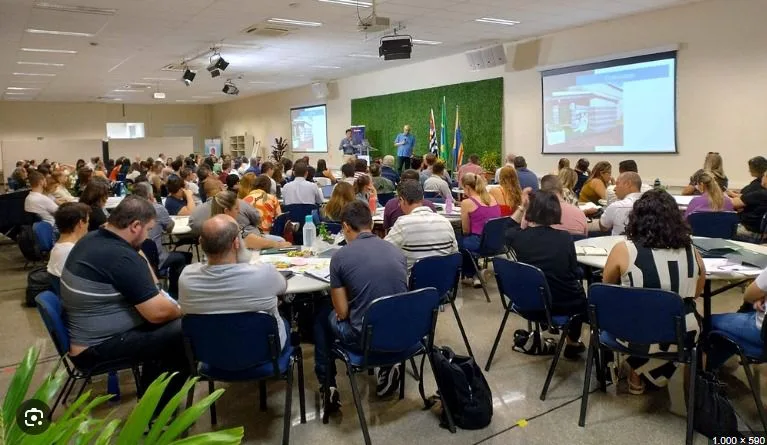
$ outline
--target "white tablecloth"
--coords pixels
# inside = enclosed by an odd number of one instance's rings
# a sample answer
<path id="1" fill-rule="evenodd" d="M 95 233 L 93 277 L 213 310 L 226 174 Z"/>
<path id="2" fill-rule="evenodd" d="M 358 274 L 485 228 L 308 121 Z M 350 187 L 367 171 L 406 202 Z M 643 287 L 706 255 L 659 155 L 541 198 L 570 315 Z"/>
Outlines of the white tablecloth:
<path id="1" fill-rule="evenodd" d="M 293 266 L 289 269 L 296 274 L 287 280 L 287 294 L 296 294 L 325 291 L 330 289 L 330 283 L 310 277 L 303 273 L 309 270 L 320 272 L 329 268 L 330 258 L 306 258 L 308 264 L 304 266 Z M 251 260 L 251 264 L 262 263 L 273 263 L 282 262 L 289 263 L 298 258 L 292 258 L 285 255 L 262 255 L 254 251 Z"/>

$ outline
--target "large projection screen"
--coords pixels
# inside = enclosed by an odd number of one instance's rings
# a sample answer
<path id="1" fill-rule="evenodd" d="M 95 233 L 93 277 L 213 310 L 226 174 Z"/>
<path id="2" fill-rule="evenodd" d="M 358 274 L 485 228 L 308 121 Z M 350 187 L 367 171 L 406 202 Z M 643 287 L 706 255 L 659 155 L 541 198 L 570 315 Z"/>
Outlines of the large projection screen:
<path id="1" fill-rule="evenodd" d="M 296 108 L 291 108 L 292 150 L 295 153 L 323 153 L 328 151 L 327 124 L 327 116 L 326 105 L 313 106 Z"/>
<path id="2" fill-rule="evenodd" d="M 542 85 L 543 132 L 542 153 L 547 154 L 626 153 L 650 154 L 657 153 L 676 153 L 676 51 L 672 51 L 541 71 Z"/>

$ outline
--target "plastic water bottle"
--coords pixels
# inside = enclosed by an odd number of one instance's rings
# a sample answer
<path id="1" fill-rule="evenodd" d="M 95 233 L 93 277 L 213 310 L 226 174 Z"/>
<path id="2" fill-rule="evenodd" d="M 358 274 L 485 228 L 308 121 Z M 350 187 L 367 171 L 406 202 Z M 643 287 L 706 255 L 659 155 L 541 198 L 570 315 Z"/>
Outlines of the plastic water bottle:
<path id="1" fill-rule="evenodd" d="M 114 371 L 108 374 L 107 386 L 107 390 L 108 394 L 112 395 L 112 397 L 109 401 L 114 403 L 119 402 L 121 397 L 120 392 L 119 379 L 117 373 Z"/>
<path id="2" fill-rule="evenodd" d="M 311 249 L 315 242 L 316 238 L 316 227 L 313 221 L 312 215 L 307 215 L 305 219 L 305 223 L 303 229 L 303 249 L 307 250 Z"/>
<path id="3" fill-rule="evenodd" d="M 119 184 L 119 196 L 124 197 L 126 196 L 126 188 L 125 183 L 121 182 Z"/>
<path id="4" fill-rule="evenodd" d="M 656 189 L 661 187 L 661 182 L 659 178 L 656 178 L 654 182 L 654 188 L 656 188 Z"/>
<path id="5" fill-rule="evenodd" d="M 377 201 L 375 196 L 371 195 L 370 196 L 368 200 L 369 208 L 372 215 L 375 215 L 377 210 Z"/>
<path id="6" fill-rule="evenodd" d="M 453 200 L 452 195 L 449 195 L 445 200 L 445 214 L 448 215 L 452 214 L 453 210 Z"/>

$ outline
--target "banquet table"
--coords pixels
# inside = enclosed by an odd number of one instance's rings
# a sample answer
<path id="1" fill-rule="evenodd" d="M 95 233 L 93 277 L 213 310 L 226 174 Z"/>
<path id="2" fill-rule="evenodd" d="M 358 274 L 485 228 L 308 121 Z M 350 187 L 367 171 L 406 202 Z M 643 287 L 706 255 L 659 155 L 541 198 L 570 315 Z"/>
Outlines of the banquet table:
<path id="1" fill-rule="evenodd" d="M 287 289 L 286 294 L 299 294 L 326 291 L 330 290 L 330 282 L 326 281 L 306 275 L 306 272 L 312 272 L 319 275 L 329 273 L 330 258 L 301 258 L 289 257 L 283 254 L 271 255 L 262 255 L 257 251 L 252 251 L 252 255 L 250 264 L 270 264 L 279 265 L 278 263 L 290 264 L 290 268 L 284 269 L 277 268 L 280 270 L 289 270 L 295 274 L 287 280 Z M 301 260 L 305 260 L 307 264 L 303 264 Z"/>

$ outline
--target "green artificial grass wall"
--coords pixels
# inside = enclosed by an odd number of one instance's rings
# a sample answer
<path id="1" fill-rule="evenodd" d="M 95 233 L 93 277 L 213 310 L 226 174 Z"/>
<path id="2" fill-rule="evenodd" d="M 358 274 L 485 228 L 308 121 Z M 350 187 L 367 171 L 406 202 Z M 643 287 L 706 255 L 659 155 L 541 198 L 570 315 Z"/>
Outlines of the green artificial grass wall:
<path id="1" fill-rule="evenodd" d="M 371 154 L 376 158 L 389 154 L 396 156 L 396 148 L 393 144 L 395 138 L 405 124 L 410 124 L 416 140 L 415 155 L 423 155 L 429 152 L 429 125 L 430 109 L 434 110 L 438 142 L 439 144 L 442 98 L 446 97 L 447 115 L 447 145 L 452 155 L 456 113 L 456 106 L 460 106 L 460 117 L 464 148 L 463 163 L 467 162 L 469 154 L 476 154 L 481 157 L 487 153 L 497 154 L 499 161 L 502 148 L 503 106 L 503 78 L 496 78 L 487 80 L 450 85 L 386 95 L 355 99 L 351 100 L 352 118 L 352 125 L 366 125 L 366 135 L 371 145 L 379 150 Z M 449 167 L 454 162 L 451 157 Z"/>

